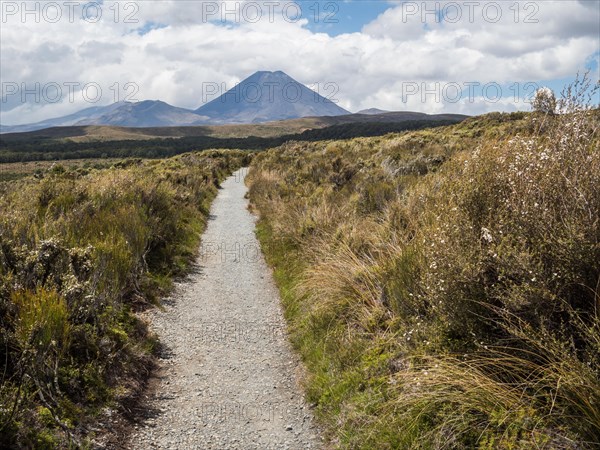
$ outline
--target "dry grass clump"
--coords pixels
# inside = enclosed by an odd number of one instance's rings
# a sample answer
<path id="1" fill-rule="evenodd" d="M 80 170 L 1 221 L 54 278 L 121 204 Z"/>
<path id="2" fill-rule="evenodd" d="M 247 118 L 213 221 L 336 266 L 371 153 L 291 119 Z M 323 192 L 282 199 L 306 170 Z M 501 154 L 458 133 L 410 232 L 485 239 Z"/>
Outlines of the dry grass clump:
<path id="1" fill-rule="evenodd" d="M 286 146 L 257 156 L 249 178 L 252 202 L 262 215 L 260 235 L 283 292 L 294 339 L 309 365 L 308 391 L 329 427 L 333 441 L 345 448 L 592 448 L 600 442 L 600 148 L 598 111 L 587 106 L 598 90 L 584 78 L 565 91 L 557 115 L 530 114 L 482 116 L 445 129 L 427 130 L 379 138 Z"/>
<path id="2" fill-rule="evenodd" d="M 104 405 L 116 406 L 135 392 L 149 367 L 149 356 L 154 344 L 145 327 L 131 311 L 149 304 L 170 286 L 171 278 L 183 271 L 198 248 L 200 234 L 207 218 L 209 205 L 216 194 L 218 182 L 247 161 L 246 153 L 233 151 L 184 154 L 171 159 L 154 161 L 127 160 L 102 169 L 53 167 L 32 177 L 4 185 L 0 202 L 0 448 L 63 448 L 69 445 L 84 445 L 87 425 Z"/>

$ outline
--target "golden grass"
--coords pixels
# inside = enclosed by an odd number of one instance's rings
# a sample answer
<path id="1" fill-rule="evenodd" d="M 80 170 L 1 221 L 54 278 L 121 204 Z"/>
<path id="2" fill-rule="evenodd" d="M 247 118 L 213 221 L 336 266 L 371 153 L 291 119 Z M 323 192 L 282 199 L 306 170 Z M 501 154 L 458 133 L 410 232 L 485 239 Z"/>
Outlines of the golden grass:
<path id="1" fill-rule="evenodd" d="M 307 389 L 335 447 L 368 449 L 405 448 L 440 449 L 444 448 L 517 449 L 595 448 L 600 442 L 600 190 L 599 110 L 590 110 L 582 100 L 595 89 L 583 80 L 568 90 L 560 103 L 561 113 L 555 116 L 490 114 L 451 127 L 372 138 L 305 144 L 289 144 L 256 156 L 248 178 L 252 204 L 261 214 L 259 235 L 282 290 L 293 341 L 303 355 L 310 372 Z"/>
<path id="2" fill-rule="evenodd" d="M 150 354 L 155 344 L 142 321 L 132 311 L 149 306 L 170 288 L 172 277 L 183 274 L 197 251 L 201 233 L 208 217 L 210 203 L 217 193 L 217 185 L 230 173 L 248 162 L 249 154 L 237 151 L 208 151 L 181 155 L 167 160 L 128 160 L 101 164 L 26 164 L 24 171 L 34 167 L 34 175 L 1 185 L 0 208 L 0 409 L 0 448 L 62 448 L 89 446 L 87 426 L 102 407 L 115 406 L 137 394 L 150 367 Z"/>

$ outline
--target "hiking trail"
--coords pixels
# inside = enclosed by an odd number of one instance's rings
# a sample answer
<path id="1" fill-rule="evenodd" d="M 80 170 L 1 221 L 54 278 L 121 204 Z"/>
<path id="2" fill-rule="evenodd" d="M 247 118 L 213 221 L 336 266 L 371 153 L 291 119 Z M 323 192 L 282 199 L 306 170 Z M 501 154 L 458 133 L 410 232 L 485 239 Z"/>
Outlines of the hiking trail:
<path id="1" fill-rule="evenodd" d="M 293 450 L 318 449 L 323 446 L 298 383 L 300 362 L 293 353 L 287 340 L 278 291 L 254 233 L 256 218 L 249 212 L 244 181 L 246 169 L 241 169 L 224 181 L 212 206 L 195 271 L 178 285 L 171 297 L 163 301 L 164 310 L 155 309 L 149 313 L 151 328 L 158 336 L 163 347 L 159 359 L 158 382 L 144 402 L 146 417 L 136 425 L 126 447 L 132 449 L 288 449 Z"/>

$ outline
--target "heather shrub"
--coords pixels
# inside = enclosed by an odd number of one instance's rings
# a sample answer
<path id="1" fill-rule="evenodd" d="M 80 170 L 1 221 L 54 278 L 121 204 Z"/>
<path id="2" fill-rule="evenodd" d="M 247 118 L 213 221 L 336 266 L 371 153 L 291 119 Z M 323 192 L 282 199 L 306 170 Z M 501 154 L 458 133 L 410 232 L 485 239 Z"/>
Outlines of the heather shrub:
<path id="1" fill-rule="evenodd" d="M 485 448 L 538 447 L 547 448 L 592 448 L 600 439 L 600 380 L 598 290 L 600 275 L 600 160 L 597 112 L 573 101 L 569 109 L 545 124 L 543 132 L 483 144 L 473 153 L 460 155 L 442 169 L 441 176 L 428 178 L 417 188 L 409 212 L 418 219 L 416 239 L 423 258 L 419 279 L 420 301 L 426 307 L 422 315 L 426 330 L 421 341 L 435 337 L 434 353 L 419 342 L 414 369 L 400 375 L 398 405 L 414 418 L 407 422 L 415 431 L 409 445 L 455 446 L 465 442 Z M 424 364 L 419 359 L 421 354 L 435 355 Z M 509 405 L 503 403 L 510 397 L 516 401 Z M 402 394 L 408 388 L 410 396 Z"/>
<path id="2" fill-rule="evenodd" d="M 137 395 L 151 366 L 150 354 L 154 339 L 147 334 L 146 326 L 133 312 L 148 306 L 169 289 L 172 277 L 182 274 L 197 251 L 201 232 L 206 222 L 210 203 L 217 193 L 217 186 L 227 175 L 247 161 L 247 154 L 235 151 L 209 151 L 182 155 L 171 159 L 153 161 L 131 160 L 83 172 L 57 166 L 33 176 L 4 185 L 0 205 L 0 446 L 10 448 L 61 448 L 86 445 L 86 427 L 107 405 L 115 407 Z"/>
<path id="3" fill-rule="evenodd" d="M 590 108 L 599 91 L 584 76 L 564 91 L 553 115 L 495 113 L 470 119 L 451 127 L 366 139 L 305 144 L 292 143 L 256 156 L 248 179 L 252 204 L 260 212 L 259 233 L 267 259 L 275 268 L 294 342 L 308 364 L 307 390 L 336 448 L 592 448 L 600 442 L 600 321 L 598 317 L 600 268 L 600 149 L 598 109 Z"/>

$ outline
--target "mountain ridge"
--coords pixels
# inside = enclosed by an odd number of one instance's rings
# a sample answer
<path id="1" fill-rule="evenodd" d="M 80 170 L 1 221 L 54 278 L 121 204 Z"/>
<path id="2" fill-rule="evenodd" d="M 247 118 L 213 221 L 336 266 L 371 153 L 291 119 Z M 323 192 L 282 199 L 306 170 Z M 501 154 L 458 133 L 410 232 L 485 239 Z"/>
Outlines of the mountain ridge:
<path id="1" fill-rule="evenodd" d="M 205 136 L 221 138 L 268 137 L 274 137 L 289 134 L 297 134 L 309 130 L 321 129 L 333 126 L 357 124 L 398 123 L 421 120 L 430 122 L 451 121 L 459 122 L 470 117 L 462 114 L 431 114 L 407 111 L 401 111 L 375 115 L 365 114 L 347 114 L 342 116 L 310 117 L 252 124 L 234 124 L 181 126 L 133 127 L 86 125 L 78 125 L 47 128 L 23 132 L 11 132 L 2 134 L 5 140 L 22 139 L 67 139 L 73 141 L 140 140 L 152 138 L 175 138 Z"/>
<path id="2" fill-rule="evenodd" d="M 372 108 L 353 114 L 336 104 L 332 99 L 328 99 L 295 80 L 282 71 L 257 71 L 223 94 L 194 110 L 174 106 L 160 100 L 147 100 L 136 102 L 121 101 L 105 106 L 92 106 L 65 116 L 57 117 L 34 123 L 10 126 L 0 125 L 0 134 L 33 132 L 47 129 L 96 126 L 134 128 L 140 129 L 149 128 L 186 127 L 264 124 L 309 118 L 332 124 L 354 122 L 391 122 L 426 119 L 436 120 L 436 116 L 460 116 L 458 115 L 431 115 L 409 111 L 393 112 Z M 350 120 L 342 120 L 346 116 Z"/>
<path id="3" fill-rule="evenodd" d="M 26 132 L 55 127 L 100 125 L 107 126 L 138 127 L 162 127 L 261 123 L 314 116 L 333 116 L 349 114 L 349 112 L 280 71 L 258 71 L 246 78 L 240 83 L 217 98 L 193 110 L 177 107 L 160 100 L 146 100 L 138 102 L 121 101 L 105 106 L 92 106 L 68 115 L 48 119 L 38 122 L 12 126 L 0 125 L 0 133 Z"/>

